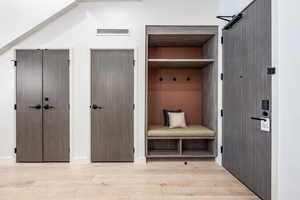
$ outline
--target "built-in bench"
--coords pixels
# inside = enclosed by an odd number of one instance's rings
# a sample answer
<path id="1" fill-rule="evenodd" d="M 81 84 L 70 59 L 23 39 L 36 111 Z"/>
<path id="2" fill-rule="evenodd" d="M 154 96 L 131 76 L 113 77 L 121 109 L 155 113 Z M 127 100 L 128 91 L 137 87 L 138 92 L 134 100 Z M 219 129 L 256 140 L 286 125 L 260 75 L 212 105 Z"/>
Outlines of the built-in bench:
<path id="1" fill-rule="evenodd" d="M 159 136 L 166 137 L 213 137 L 215 136 L 215 132 L 203 126 L 199 125 L 192 125 L 188 126 L 185 128 L 172 128 L 172 129 L 166 126 L 156 125 L 151 125 L 148 130 L 148 137 L 161 137 Z"/>

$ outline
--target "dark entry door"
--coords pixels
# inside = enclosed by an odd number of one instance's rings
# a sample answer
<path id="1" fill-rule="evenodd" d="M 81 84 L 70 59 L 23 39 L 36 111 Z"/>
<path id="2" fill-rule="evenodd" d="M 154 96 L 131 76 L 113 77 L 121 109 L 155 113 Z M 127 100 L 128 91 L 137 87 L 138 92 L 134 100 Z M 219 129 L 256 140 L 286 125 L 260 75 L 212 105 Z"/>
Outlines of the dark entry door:
<path id="1" fill-rule="evenodd" d="M 56 162 L 69 161 L 69 61 L 69 54 L 68 50 L 17 50 L 16 54 L 17 62 L 17 162 Z"/>
<path id="2" fill-rule="evenodd" d="M 92 82 L 91 119 L 92 133 L 91 142 L 92 146 L 91 159 L 93 162 L 106 161 L 133 161 L 134 148 L 133 137 L 133 120 L 134 92 L 133 88 L 134 84 L 133 68 L 134 60 L 134 54 L 133 50 L 92 50 L 91 55 L 92 73 Z"/>
<path id="3" fill-rule="evenodd" d="M 265 1 L 256 1 L 243 11 L 241 20 L 230 28 L 223 31 L 224 41 L 224 70 L 223 101 L 224 110 L 223 131 L 223 165 L 255 193 L 264 200 L 271 200 L 271 130 L 261 126 L 265 125 L 264 120 L 271 120 L 271 76 L 268 72 L 268 69 L 271 65 L 271 2 L 267 0 Z"/>

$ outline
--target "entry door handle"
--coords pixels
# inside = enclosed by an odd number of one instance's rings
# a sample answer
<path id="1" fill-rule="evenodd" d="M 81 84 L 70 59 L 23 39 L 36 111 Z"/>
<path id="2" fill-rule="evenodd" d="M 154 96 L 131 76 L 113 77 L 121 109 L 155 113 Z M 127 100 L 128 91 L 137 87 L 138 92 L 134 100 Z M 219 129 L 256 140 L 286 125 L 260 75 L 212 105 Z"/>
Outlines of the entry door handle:
<path id="1" fill-rule="evenodd" d="M 252 120 L 263 121 L 268 121 L 266 119 L 262 118 L 255 117 L 251 117 Z"/>
<path id="2" fill-rule="evenodd" d="M 45 110 L 56 108 L 53 106 L 48 105 L 50 104 L 46 104 L 45 106 L 44 104 L 44 109 L 47 109 Z"/>
<path id="3" fill-rule="evenodd" d="M 37 109 L 37 110 L 41 109 L 42 106 L 39 104 L 34 106 L 29 106 L 29 108 Z"/>
<path id="4" fill-rule="evenodd" d="M 98 109 L 102 109 L 102 107 L 94 104 L 90 107 L 95 110 Z"/>

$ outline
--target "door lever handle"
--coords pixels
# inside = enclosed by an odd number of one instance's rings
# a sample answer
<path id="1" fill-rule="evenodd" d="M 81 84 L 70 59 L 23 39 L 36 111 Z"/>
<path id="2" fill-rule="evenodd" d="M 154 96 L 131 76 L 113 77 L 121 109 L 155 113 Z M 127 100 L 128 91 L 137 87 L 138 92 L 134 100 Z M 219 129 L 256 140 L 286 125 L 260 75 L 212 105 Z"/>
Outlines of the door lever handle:
<path id="1" fill-rule="evenodd" d="M 53 106 L 48 105 L 50 104 L 46 104 L 45 106 L 44 104 L 44 109 L 47 109 L 45 110 L 56 108 Z"/>
<path id="2" fill-rule="evenodd" d="M 98 106 L 94 104 L 90 107 L 95 110 L 98 109 L 102 109 L 102 107 L 100 106 Z"/>
<path id="3" fill-rule="evenodd" d="M 266 119 L 262 118 L 255 117 L 251 117 L 252 120 L 263 121 L 268 121 Z"/>
<path id="4" fill-rule="evenodd" d="M 41 109 L 42 106 L 39 104 L 34 106 L 29 106 L 29 108 L 37 109 L 37 110 Z"/>

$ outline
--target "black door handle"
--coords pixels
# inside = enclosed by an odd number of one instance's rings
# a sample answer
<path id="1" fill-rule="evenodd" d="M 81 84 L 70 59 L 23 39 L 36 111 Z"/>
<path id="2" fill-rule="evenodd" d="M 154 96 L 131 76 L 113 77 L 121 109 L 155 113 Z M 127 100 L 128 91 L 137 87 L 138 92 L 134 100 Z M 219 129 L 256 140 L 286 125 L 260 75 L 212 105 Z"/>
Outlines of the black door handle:
<path id="1" fill-rule="evenodd" d="M 95 110 L 98 109 L 102 109 L 102 107 L 100 106 L 98 106 L 94 104 L 90 107 Z"/>
<path id="2" fill-rule="evenodd" d="M 44 104 L 44 109 L 47 109 L 45 110 L 56 108 L 53 106 L 48 105 L 50 104 L 46 104 L 45 106 Z"/>
<path id="3" fill-rule="evenodd" d="M 268 121 L 266 119 L 262 118 L 255 117 L 251 117 L 252 120 L 263 121 Z"/>
<path id="4" fill-rule="evenodd" d="M 37 109 L 37 110 L 41 109 L 42 106 L 39 104 L 34 106 L 29 106 L 29 108 Z"/>

